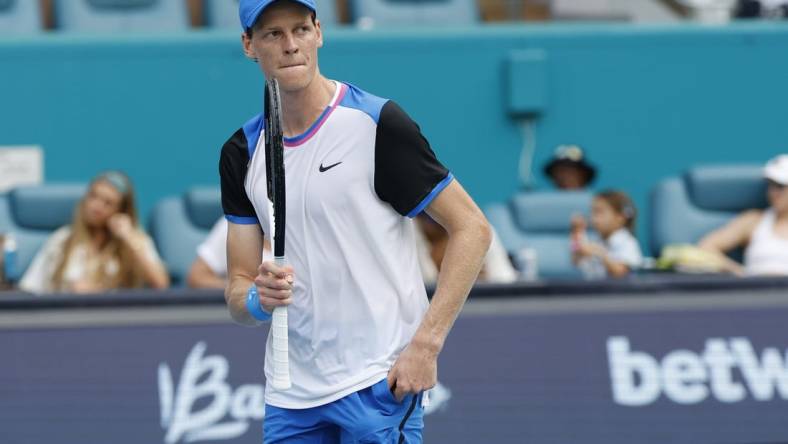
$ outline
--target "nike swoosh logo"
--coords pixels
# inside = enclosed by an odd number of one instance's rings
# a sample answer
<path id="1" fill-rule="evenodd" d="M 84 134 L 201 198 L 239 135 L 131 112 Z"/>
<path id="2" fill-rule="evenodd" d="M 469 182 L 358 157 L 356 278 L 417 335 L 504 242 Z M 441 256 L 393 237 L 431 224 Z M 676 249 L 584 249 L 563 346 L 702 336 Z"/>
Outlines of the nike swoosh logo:
<path id="1" fill-rule="evenodd" d="M 334 164 L 330 165 L 326 167 L 325 168 L 322 164 L 322 162 L 319 167 L 319 171 L 322 173 L 341 164 L 342 163 L 341 161 Z"/>

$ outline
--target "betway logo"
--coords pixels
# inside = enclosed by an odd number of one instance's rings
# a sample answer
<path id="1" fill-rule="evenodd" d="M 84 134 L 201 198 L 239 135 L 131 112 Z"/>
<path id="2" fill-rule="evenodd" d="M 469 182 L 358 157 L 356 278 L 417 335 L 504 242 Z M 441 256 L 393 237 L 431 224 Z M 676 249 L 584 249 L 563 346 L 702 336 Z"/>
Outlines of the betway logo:
<path id="1" fill-rule="evenodd" d="M 747 338 L 711 338 L 707 340 L 703 352 L 699 354 L 689 350 L 676 350 L 669 353 L 660 360 L 645 352 L 632 350 L 629 339 L 625 337 L 609 337 L 607 347 L 613 396 L 615 403 L 626 406 L 643 406 L 653 403 L 663 394 L 671 401 L 681 404 L 697 404 L 711 397 L 723 403 L 740 402 L 749 396 L 758 401 L 771 401 L 777 396 L 781 399 L 788 400 L 788 353 L 777 348 L 764 348 L 758 355 Z"/>
<path id="2" fill-rule="evenodd" d="M 158 370 L 158 379 L 161 414 L 161 425 L 166 430 L 165 443 L 192 442 L 211 440 L 225 440 L 239 437 L 247 431 L 251 420 L 261 420 L 264 416 L 264 386 L 251 384 L 243 385 L 233 390 L 226 381 L 229 371 L 229 364 L 226 358 L 219 355 L 205 356 L 206 346 L 205 342 L 199 342 L 192 349 L 185 361 L 176 390 L 169 366 L 165 363 L 160 364 Z M 199 402 L 203 407 L 195 412 L 194 405 L 201 398 L 210 402 Z"/>

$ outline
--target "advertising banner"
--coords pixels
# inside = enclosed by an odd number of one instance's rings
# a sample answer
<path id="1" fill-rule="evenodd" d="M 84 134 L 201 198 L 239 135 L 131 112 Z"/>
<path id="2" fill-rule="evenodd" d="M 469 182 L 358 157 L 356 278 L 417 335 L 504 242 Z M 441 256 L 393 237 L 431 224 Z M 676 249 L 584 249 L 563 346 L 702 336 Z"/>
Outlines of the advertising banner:
<path id="1" fill-rule="evenodd" d="M 788 442 L 788 307 L 716 307 L 711 298 L 707 307 L 666 309 L 530 311 L 528 304 L 511 303 L 500 310 L 470 310 L 458 320 L 440 357 L 438 386 L 432 393 L 424 434 L 426 443 L 630 443 L 715 443 L 744 444 Z M 0 329 L 0 442 L 7 444 L 64 443 L 168 444 L 191 443 L 260 443 L 262 435 L 264 381 L 262 371 L 267 328 L 248 329 L 225 322 L 200 322 L 192 324 L 21 328 Z"/>

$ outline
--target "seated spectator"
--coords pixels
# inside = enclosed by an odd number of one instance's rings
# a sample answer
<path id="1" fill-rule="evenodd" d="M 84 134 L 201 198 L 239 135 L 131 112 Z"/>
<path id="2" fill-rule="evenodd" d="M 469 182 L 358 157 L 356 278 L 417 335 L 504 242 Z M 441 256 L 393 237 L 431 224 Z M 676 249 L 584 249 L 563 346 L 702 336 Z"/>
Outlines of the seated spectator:
<path id="1" fill-rule="evenodd" d="M 438 274 L 448 242 L 448 235 L 445 230 L 425 213 L 421 213 L 415 220 L 417 249 L 419 262 L 425 284 L 435 284 Z M 514 282 L 517 278 L 517 273 L 512 264 L 505 249 L 498 238 L 497 234 L 493 230 L 493 240 L 484 261 L 482 269 L 476 282 L 503 283 Z"/>
<path id="2" fill-rule="evenodd" d="M 556 148 L 553 159 L 545 165 L 544 172 L 551 180 L 556 188 L 564 190 L 581 190 L 586 188 L 593 182 L 596 172 L 594 166 L 586 162 L 582 148 L 576 145 L 561 145 Z"/>
<path id="3" fill-rule="evenodd" d="M 128 177 L 119 172 L 111 171 L 97 176 L 92 182 L 75 210 L 72 223 L 55 231 L 45 243 L 20 281 L 20 289 L 36 293 L 53 292 L 96 293 L 121 288 L 136 288 L 146 286 L 157 288 L 169 287 L 169 277 L 152 241 L 139 227 L 132 185 Z"/>
<path id="4" fill-rule="evenodd" d="M 643 258 L 640 247 L 634 235 L 634 228 L 636 220 L 636 209 L 629 196 L 619 191 L 610 190 L 596 194 L 592 202 L 591 217 L 591 225 L 602 242 L 593 242 L 586 237 L 586 220 L 580 215 L 573 217 L 571 239 L 573 262 L 580 267 L 586 277 L 597 278 L 608 276 L 619 278 L 628 275 L 632 270 L 640 267 Z"/>
<path id="5" fill-rule="evenodd" d="M 197 248 L 197 256 L 191 266 L 187 279 L 187 286 L 194 288 L 210 288 L 223 289 L 226 285 L 227 269 L 226 242 L 228 227 L 226 219 L 222 216 L 214 225 L 206 238 Z"/>
<path id="6" fill-rule="evenodd" d="M 197 256 L 191 266 L 187 279 L 188 286 L 194 288 L 210 288 L 221 289 L 225 288 L 227 275 L 226 243 L 228 227 L 227 220 L 223 217 L 214 224 L 206 239 L 197 247 Z M 264 255 L 270 251 L 270 246 L 267 237 L 264 242 Z"/>
<path id="7" fill-rule="evenodd" d="M 700 248 L 717 254 L 725 260 L 727 271 L 740 275 L 788 275 L 788 155 L 784 154 L 776 157 L 768 162 L 764 169 L 764 176 L 768 183 L 767 196 L 770 207 L 765 210 L 752 210 L 744 212 L 723 227 L 708 234 L 698 244 Z M 726 253 L 745 246 L 743 266 L 727 257 Z"/>
<path id="8" fill-rule="evenodd" d="M 736 18 L 788 18 L 788 0 L 739 0 L 735 12 Z"/>

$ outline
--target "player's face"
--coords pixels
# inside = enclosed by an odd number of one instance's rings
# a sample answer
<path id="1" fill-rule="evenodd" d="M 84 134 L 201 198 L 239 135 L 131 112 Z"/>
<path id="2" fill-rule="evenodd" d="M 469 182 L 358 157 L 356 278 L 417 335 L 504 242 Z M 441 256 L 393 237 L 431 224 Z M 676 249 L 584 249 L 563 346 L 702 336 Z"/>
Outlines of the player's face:
<path id="1" fill-rule="evenodd" d="M 243 37 L 244 48 L 248 57 L 257 59 L 266 78 L 277 78 L 282 92 L 291 92 L 300 90 L 308 86 L 317 75 L 317 50 L 323 45 L 322 34 L 319 21 L 313 23 L 311 11 L 301 5 L 286 1 L 279 1 L 268 7 L 263 14 L 255 27 L 251 39 L 245 33 Z"/>
<path id="2" fill-rule="evenodd" d="M 84 221 L 89 227 L 98 228 L 106 226 L 107 220 L 113 215 L 117 213 L 120 209 L 123 197 L 121 193 L 111 185 L 100 179 L 92 185 L 84 199 L 82 211 Z"/>
<path id="3" fill-rule="evenodd" d="M 767 193 L 769 202 L 776 212 L 783 213 L 788 212 L 788 186 L 770 180 L 768 183 Z"/>
<path id="4" fill-rule="evenodd" d="M 606 238 L 625 225 L 626 221 L 624 217 L 616 212 L 614 208 L 604 199 L 596 198 L 592 201 L 591 216 L 591 223 L 595 230 L 602 236 Z"/>

